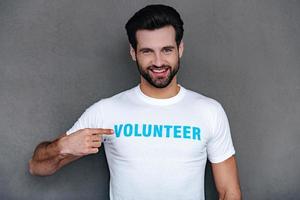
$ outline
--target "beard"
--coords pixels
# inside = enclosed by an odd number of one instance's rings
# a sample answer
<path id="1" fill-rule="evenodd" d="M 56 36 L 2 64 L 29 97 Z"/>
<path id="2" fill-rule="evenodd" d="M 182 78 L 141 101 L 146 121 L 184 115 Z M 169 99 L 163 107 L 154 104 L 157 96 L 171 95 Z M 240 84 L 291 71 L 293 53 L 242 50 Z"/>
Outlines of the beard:
<path id="1" fill-rule="evenodd" d="M 136 63 L 138 68 L 138 70 L 140 74 L 148 83 L 156 88 L 164 88 L 168 86 L 171 82 L 179 70 L 180 66 L 180 59 L 178 56 L 178 61 L 176 65 L 173 67 L 172 67 L 169 65 L 160 65 L 162 66 L 151 65 L 145 68 L 145 70 L 139 63 L 137 59 Z M 153 76 L 153 74 L 152 70 L 167 70 L 168 72 L 167 76 L 159 76 L 157 77 Z"/>

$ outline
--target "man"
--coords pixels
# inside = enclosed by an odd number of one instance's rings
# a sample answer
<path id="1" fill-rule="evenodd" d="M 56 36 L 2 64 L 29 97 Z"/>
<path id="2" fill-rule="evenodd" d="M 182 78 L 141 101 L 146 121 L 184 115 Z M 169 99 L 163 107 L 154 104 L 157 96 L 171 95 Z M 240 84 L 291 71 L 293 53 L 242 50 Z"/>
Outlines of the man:
<path id="1" fill-rule="evenodd" d="M 234 156 L 235 152 L 232 142 L 227 117 L 221 105 L 215 100 L 189 90 L 178 84 L 176 75 L 180 66 L 180 59 L 183 53 L 183 23 L 177 11 L 169 6 L 159 5 L 149 5 L 137 12 L 126 24 L 126 28 L 130 44 L 130 53 L 132 58 L 136 63 L 141 76 L 141 83 L 133 88 L 97 102 L 86 110 L 70 130 L 65 134 L 52 142 L 45 142 L 38 145 L 29 164 L 31 174 L 38 175 L 51 175 L 63 166 L 83 156 L 96 153 L 103 142 L 110 172 L 110 199 L 115 200 L 123 199 L 156 200 L 197 200 L 204 199 L 204 175 L 207 158 L 211 161 L 216 186 L 219 193 L 219 198 L 228 200 L 241 199 L 236 163 Z"/>

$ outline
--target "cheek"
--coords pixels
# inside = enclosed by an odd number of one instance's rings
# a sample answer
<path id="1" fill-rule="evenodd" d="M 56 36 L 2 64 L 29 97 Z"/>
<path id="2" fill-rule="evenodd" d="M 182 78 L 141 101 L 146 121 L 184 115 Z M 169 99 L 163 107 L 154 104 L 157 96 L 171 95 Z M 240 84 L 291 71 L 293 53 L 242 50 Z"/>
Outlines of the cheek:
<path id="1" fill-rule="evenodd" d="M 143 68 L 145 68 L 151 65 L 151 59 L 147 57 L 139 57 L 141 56 L 137 57 L 137 61 L 139 65 Z"/>
<path id="2" fill-rule="evenodd" d="M 140 67 L 145 68 L 152 65 L 155 58 L 154 58 L 150 56 L 144 56 L 138 55 L 137 54 L 136 59 Z M 178 54 L 174 54 L 170 55 L 166 55 L 162 57 L 162 60 L 163 64 L 169 65 L 173 67 L 176 65 L 177 65 L 179 58 L 178 59 Z"/>
<path id="3" fill-rule="evenodd" d="M 168 64 L 172 66 L 178 65 L 177 64 L 179 60 L 178 55 L 174 55 L 170 57 L 167 59 Z"/>

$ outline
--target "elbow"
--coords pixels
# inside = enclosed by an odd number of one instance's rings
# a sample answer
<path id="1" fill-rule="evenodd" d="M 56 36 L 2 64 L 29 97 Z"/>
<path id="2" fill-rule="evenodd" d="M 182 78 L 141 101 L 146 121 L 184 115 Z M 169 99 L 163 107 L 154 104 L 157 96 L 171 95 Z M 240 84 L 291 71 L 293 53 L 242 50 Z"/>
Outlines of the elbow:
<path id="1" fill-rule="evenodd" d="M 34 167 L 32 159 L 30 159 L 28 163 L 28 169 L 30 174 L 33 175 L 37 175 L 34 169 Z"/>
<path id="2" fill-rule="evenodd" d="M 34 176 L 48 176 L 53 174 L 55 172 L 53 171 L 54 172 L 48 171 L 47 171 L 39 169 L 40 168 L 36 162 L 34 160 L 30 159 L 28 163 L 28 169 L 30 174 Z"/>
<path id="3" fill-rule="evenodd" d="M 232 199 L 235 200 L 242 200 L 242 195 L 240 187 L 238 186 L 232 194 Z"/>
<path id="4" fill-rule="evenodd" d="M 242 196 L 240 192 L 236 192 L 234 193 L 228 196 L 230 197 L 227 199 L 234 200 L 242 200 Z"/>
<path id="5" fill-rule="evenodd" d="M 242 195 L 240 190 L 238 189 L 239 190 L 231 191 L 230 191 L 219 193 L 219 200 L 242 200 Z"/>
<path id="6" fill-rule="evenodd" d="M 37 168 L 37 166 L 35 162 L 31 159 L 30 160 L 28 164 L 28 169 L 30 174 L 34 176 L 45 176 L 45 174 L 41 174 Z"/>
<path id="7" fill-rule="evenodd" d="M 234 200 L 242 200 L 242 198 L 241 194 L 235 194 L 233 195 L 229 198 L 227 199 Z"/>

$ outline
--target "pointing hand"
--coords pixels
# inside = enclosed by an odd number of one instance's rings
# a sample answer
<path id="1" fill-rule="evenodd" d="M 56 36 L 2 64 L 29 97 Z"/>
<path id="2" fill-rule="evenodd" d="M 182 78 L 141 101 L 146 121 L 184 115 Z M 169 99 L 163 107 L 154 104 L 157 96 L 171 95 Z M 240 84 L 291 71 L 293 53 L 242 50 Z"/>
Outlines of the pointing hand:
<path id="1" fill-rule="evenodd" d="M 81 129 L 73 133 L 62 138 L 59 144 L 61 147 L 61 153 L 64 154 L 70 154 L 76 156 L 82 156 L 90 154 L 94 154 L 98 152 L 102 142 L 102 135 L 112 135 L 113 133 L 113 129 L 91 128 L 84 128 L 86 129 Z"/>

